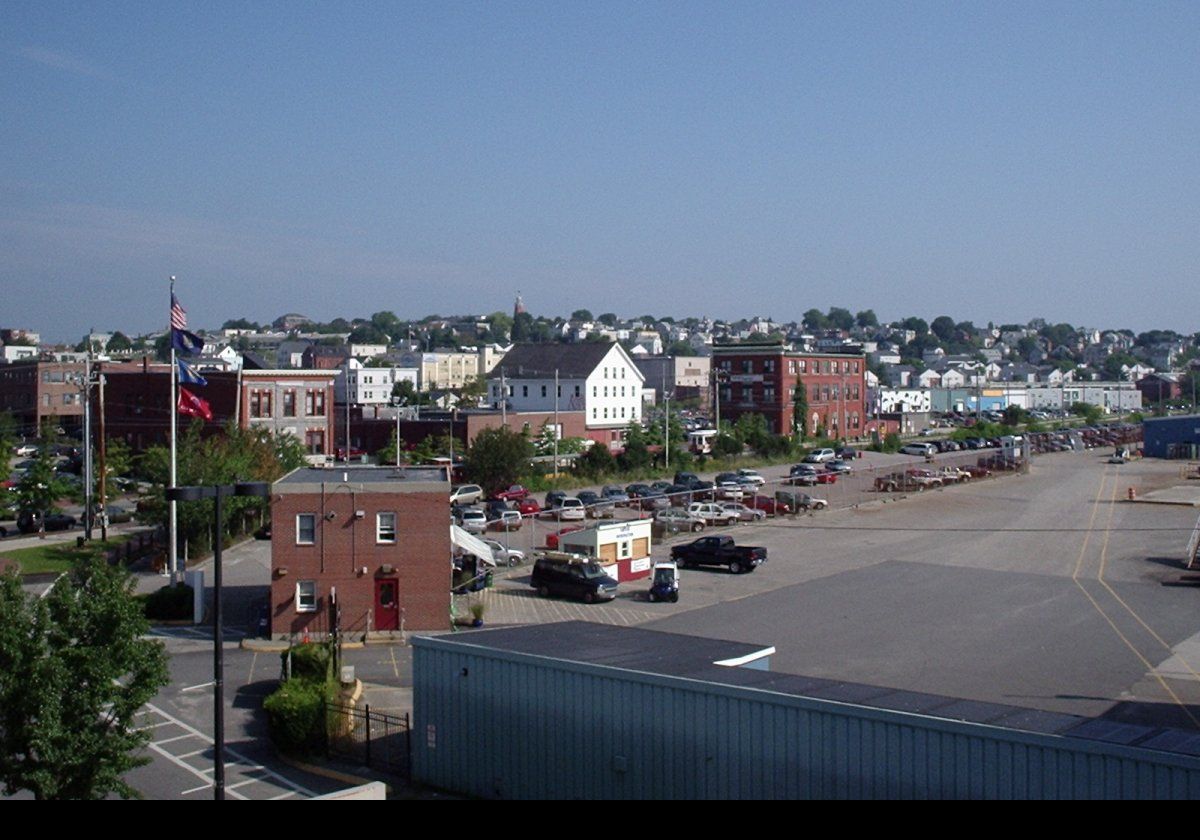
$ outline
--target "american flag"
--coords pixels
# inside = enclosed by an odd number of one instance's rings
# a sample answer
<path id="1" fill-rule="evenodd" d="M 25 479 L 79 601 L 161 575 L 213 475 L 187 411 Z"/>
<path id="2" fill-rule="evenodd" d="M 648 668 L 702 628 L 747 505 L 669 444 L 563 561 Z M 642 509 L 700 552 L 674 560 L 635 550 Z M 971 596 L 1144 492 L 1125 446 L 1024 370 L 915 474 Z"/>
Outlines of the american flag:
<path id="1" fill-rule="evenodd" d="M 172 292 L 171 299 L 170 321 L 172 329 L 181 330 L 186 329 L 187 323 L 186 312 L 180 304 Z"/>

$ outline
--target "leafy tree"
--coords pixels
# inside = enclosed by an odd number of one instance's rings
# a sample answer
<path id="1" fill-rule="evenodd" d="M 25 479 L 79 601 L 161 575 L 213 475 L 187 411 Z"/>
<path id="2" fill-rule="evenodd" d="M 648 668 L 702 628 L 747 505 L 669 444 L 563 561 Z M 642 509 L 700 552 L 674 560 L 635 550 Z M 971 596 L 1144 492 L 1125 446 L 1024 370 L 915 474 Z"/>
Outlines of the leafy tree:
<path id="1" fill-rule="evenodd" d="M 225 427 L 222 434 L 202 438 L 203 421 L 195 420 L 181 433 L 177 448 L 178 482 L 180 486 L 228 484 L 246 481 L 272 482 L 304 462 L 303 445 L 291 435 L 273 435 L 265 429 L 240 429 L 232 423 Z M 134 466 L 138 475 L 155 486 L 137 515 L 139 521 L 166 527 L 168 515 L 165 488 L 169 482 L 169 449 L 165 446 L 148 447 Z M 177 504 L 177 520 L 180 537 L 187 541 L 190 557 L 207 552 L 211 546 L 214 511 L 212 499 Z M 253 514 L 261 512 L 264 499 L 234 496 L 223 500 L 221 533 L 226 536 L 242 532 Z"/>
<path id="2" fill-rule="evenodd" d="M 261 325 L 256 322 L 250 321 L 244 318 L 226 320 L 222 325 L 222 329 L 230 329 L 249 330 L 258 331 L 262 329 Z"/>
<path id="3" fill-rule="evenodd" d="M 672 343 L 665 348 L 665 354 L 671 356 L 682 356 L 684 357 L 697 355 L 695 348 L 687 340 L 679 340 Z"/>
<path id="4" fill-rule="evenodd" d="M 1006 407 L 1003 413 L 1003 422 L 1009 426 L 1016 426 L 1026 422 L 1028 418 L 1028 412 L 1019 406 L 1011 405 Z"/>
<path id="5" fill-rule="evenodd" d="M 876 315 L 872 309 L 868 309 L 857 313 L 855 317 L 856 324 L 861 328 L 867 329 L 879 327 L 879 323 Z"/>
<path id="6" fill-rule="evenodd" d="M 41 441 L 34 463 L 21 478 L 15 489 L 19 510 L 38 514 L 42 518 L 51 511 L 57 501 L 71 492 L 71 486 L 56 473 L 56 454 L 52 430 L 48 424 L 43 427 Z"/>
<path id="7" fill-rule="evenodd" d="M 808 401 L 806 384 L 800 382 L 793 388 L 793 414 L 792 421 L 793 433 L 801 442 L 805 439 L 807 431 Z"/>
<path id="8" fill-rule="evenodd" d="M 606 326 L 613 327 L 616 325 L 618 319 L 616 314 L 612 313 L 603 313 L 598 316 L 597 320 Z"/>
<path id="9" fill-rule="evenodd" d="M 934 319 L 930 326 L 930 331 L 940 339 L 945 342 L 949 342 L 954 339 L 955 323 L 951 317 L 943 315 Z"/>
<path id="10" fill-rule="evenodd" d="M 137 753 L 149 742 L 152 733 L 135 727 L 135 715 L 169 680 L 166 655 L 161 643 L 144 638 L 150 627 L 132 595 L 133 581 L 123 572 L 98 559 L 81 562 L 42 599 L 24 594 L 15 571 L 0 575 L 0 779 L 7 795 L 26 789 L 38 799 L 99 799 L 114 793 L 127 799 L 139 794 L 124 781 L 125 773 L 149 760 Z"/>
<path id="11" fill-rule="evenodd" d="M 591 312 L 586 309 L 578 309 L 571 313 L 571 320 L 578 321 L 590 322 L 594 320 Z"/>
<path id="12" fill-rule="evenodd" d="M 1139 362 L 1137 359 L 1131 355 L 1126 353 L 1114 353 L 1106 358 L 1103 365 L 1104 374 L 1106 379 L 1113 380 L 1120 380 L 1123 375 L 1123 367 L 1127 366 L 1131 367 Z"/>
<path id="13" fill-rule="evenodd" d="M 1099 406 L 1079 401 L 1072 403 L 1069 409 L 1071 413 L 1084 418 L 1085 422 L 1089 425 L 1093 425 L 1101 419 L 1103 413 Z"/>
<path id="14" fill-rule="evenodd" d="M 355 327 L 350 333 L 348 340 L 350 343 L 363 344 L 388 344 L 391 339 L 389 335 L 371 323 L 364 323 Z"/>
<path id="15" fill-rule="evenodd" d="M 652 460 L 647 447 L 648 438 L 646 432 L 640 425 L 635 423 L 630 425 L 627 430 L 624 448 L 616 460 L 623 471 L 634 471 L 647 468 Z"/>
<path id="16" fill-rule="evenodd" d="M 473 481 L 491 492 L 516 483 L 527 470 L 532 452 L 530 441 L 525 435 L 502 428 L 484 429 L 477 435 L 466 457 L 466 471 Z"/>
<path id="17" fill-rule="evenodd" d="M 511 332 L 512 341 L 518 343 L 528 342 L 532 339 L 534 318 L 527 312 L 523 312 L 516 315 L 513 321 Z"/>
<path id="18" fill-rule="evenodd" d="M 15 446 L 17 441 L 17 424 L 15 419 L 10 411 L 0 412 L 0 457 L 7 458 L 9 454 Z"/>
<path id="19" fill-rule="evenodd" d="M 600 444 L 593 444 L 575 461 L 575 469 L 582 475 L 594 478 L 599 478 L 615 471 L 617 464 L 607 446 Z"/>
<path id="20" fill-rule="evenodd" d="M 914 331 L 918 336 L 928 333 L 929 327 L 926 321 L 918 317 L 911 316 L 904 319 L 901 323 L 903 329 Z"/>
<path id="21" fill-rule="evenodd" d="M 1040 349 L 1040 345 L 1036 338 L 1032 336 L 1024 336 L 1017 343 L 1016 351 L 1020 357 L 1026 360 L 1030 359 L 1033 354 Z"/>
<path id="22" fill-rule="evenodd" d="M 502 344 L 508 342 L 513 328 L 513 318 L 502 312 L 496 312 L 488 316 L 489 330 L 485 338 L 489 341 Z"/>
<path id="23" fill-rule="evenodd" d="M 830 325 L 840 330 L 849 330 L 853 327 L 855 322 L 854 317 L 847 309 L 839 307 L 831 307 L 828 312 L 827 318 Z"/>
<path id="24" fill-rule="evenodd" d="M 716 437 L 713 443 L 713 448 L 714 454 L 720 457 L 732 457 L 742 454 L 744 447 L 743 443 L 735 436 L 722 431 Z"/>
<path id="25" fill-rule="evenodd" d="M 829 324 L 828 318 L 816 308 L 812 308 L 804 313 L 802 317 L 802 323 L 805 328 L 812 330 L 826 329 Z"/>
<path id="26" fill-rule="evenodd" d="M 131 350 L 133 346 L 131 340 L 122 332 L 116 330 L 110 338 L 105 349 L 109 352 L 126 352 Z"/>

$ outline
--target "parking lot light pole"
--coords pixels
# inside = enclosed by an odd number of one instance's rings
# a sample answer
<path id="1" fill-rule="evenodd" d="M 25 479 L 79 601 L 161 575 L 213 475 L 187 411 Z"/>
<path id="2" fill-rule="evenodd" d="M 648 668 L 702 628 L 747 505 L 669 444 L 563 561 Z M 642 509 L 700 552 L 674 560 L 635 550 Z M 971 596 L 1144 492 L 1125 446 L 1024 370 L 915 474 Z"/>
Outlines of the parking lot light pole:
<path id="1" fill-rule="evenodd" d="M 214 550 L 213 601 L 213 623 L 214 645 L 213 655 L 214 689 L 214 800 L 225 800 L 224 769 L 224 715 L 223 682 L 222 571 L 222 499 L 228 496 L 236 496 L 266 498 L 270 492 L 270 485 L 265 482 L 242 482 L 231 485 L 185 486 L 168 488 L 165 495 L 168 501 L 196 501 L 210 498 L 214 500 L 213 541 Z"/>

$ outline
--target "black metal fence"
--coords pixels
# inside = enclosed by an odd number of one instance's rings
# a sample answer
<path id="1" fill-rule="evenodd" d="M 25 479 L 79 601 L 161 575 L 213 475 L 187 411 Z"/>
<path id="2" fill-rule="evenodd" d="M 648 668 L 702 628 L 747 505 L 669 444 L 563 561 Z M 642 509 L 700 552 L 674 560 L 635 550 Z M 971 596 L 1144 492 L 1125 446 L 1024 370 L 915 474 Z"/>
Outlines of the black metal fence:
<path id="1" fill-rule="evenodd" d="M 330 757 L 353 762 L 406 778 L 410 775 L 410 719 L 408 714 L 398 715 L 372 711 L 369 704 L 357 707 L 334 702 L 326 703 L 327 750 Z"/>

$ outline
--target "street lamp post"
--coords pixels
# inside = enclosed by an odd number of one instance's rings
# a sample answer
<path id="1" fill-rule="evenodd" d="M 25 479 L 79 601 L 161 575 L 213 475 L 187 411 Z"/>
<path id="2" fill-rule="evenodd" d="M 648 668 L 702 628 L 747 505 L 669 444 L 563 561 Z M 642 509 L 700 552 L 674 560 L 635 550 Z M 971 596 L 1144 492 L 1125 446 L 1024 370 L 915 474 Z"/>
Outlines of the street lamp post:
<path id="1" fill-rule="evenodd" d="M 210 498 L 214 500 L 213 537 L 214 541 L 213 610 L 213 623 L 214 645 L 213 653 L 214 691 L 214 800 L 225 800 L 224 767 L 224 710 L 223 685 L 222 570 L 222 500 L 229 496 L 237 496 L 267 498 L 270 493 L 270 485 L 264 482 L 241 482 L 233 485 L 184 486 L 167 488 L 166 495 L 168 501 L 196 501 Z"/>

